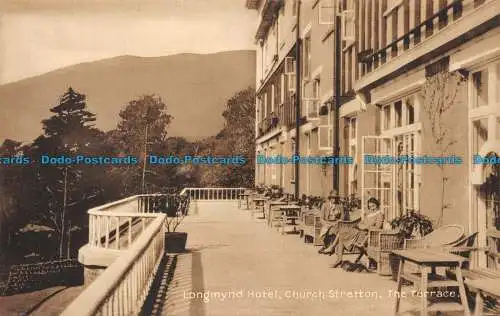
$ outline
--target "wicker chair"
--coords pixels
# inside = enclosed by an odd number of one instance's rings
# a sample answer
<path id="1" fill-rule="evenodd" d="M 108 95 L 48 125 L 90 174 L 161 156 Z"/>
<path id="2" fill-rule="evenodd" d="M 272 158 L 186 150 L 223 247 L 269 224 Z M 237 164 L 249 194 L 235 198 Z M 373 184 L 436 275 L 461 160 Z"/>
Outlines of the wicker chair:
<path id="1" fill-rule="evenodd" d="M 300 238 L 304 237 L 304 243 L 307 237 L 312 237 L 312 242 L 315 246 L 317 245 L 321 245 L 319 237 L 322 224 L 320 214 L 318 210 L 311 211 L 302 212 L 299 226 L 300 234 Z"/>
<path id="2" fill-rule="evenodd" d="M 403 240 L 398 231 L 394 230 L 386 230 L 379 229 L 375 230 L 369 230 L 367 253 L 369 258 L 377 262 L 377 273 L 380 275 L 391 275 L 390 254 L 393 250 L 400 249 L 403 247 Z"/>

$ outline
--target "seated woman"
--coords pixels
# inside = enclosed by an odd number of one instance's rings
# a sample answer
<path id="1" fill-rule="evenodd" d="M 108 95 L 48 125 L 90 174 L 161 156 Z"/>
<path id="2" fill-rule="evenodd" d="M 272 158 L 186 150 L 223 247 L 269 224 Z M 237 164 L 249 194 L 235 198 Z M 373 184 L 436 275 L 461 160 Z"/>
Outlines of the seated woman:
<path id="1" fill-rule="evenodd" d="M 320 238 L 323 244 L 322 248 L 318 252 L 322 254 L 327 254 L 332 255 L 334 251 L 333 243 L 338 232 L 338 221 L 341 217 L 343 213 L 343 206 L 340 201 L 340 197 L 338 195 L 336 191 L 331 191 L 328 197 L 328 201 L 322 205 L 321 210 L 321 217 L 322 225 L 320 234 Z"/>
<path id="2" fill-rule="evenodd" d="M 340 230 L 337 235 L 333 243 L 333 247 L 335 247 L 335 252 L 337 257 L 335 262 L 333 263 L 333 267 L 338 267 L 342 262 L 342 258 L 344 250 L 352 251 L 353 247 L 364 247 L 367 241 L 368 233 L 368 229 L 381 229 L 384 221 L 384 214 L 382 210 L 380 210 L 380 203 L 376 198 L 372 197 L 368 201 L 368 210 L 360 223 L 353 228 Z"/>

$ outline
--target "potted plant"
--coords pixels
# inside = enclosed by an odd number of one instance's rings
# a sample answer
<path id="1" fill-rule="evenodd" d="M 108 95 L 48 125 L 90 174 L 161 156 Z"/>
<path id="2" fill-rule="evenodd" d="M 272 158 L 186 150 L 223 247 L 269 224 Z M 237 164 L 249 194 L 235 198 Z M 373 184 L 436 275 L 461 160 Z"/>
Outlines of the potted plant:
<path id="1" fill-rule="evenodd" d="M 187 239 L 187 232 L 178 232 L 176 231 L 179 226 L 182 222 L 187 214 L 189 206 L 190 201 L 188 196 L 176 196 L 175 199 L 167 199 L 167 202 L 164 204 L 167 216 L 165 223 L 166 230 L 165 235 L 165 251 L 168 253 L 176 253 L 185 251 Z"/>
<path id="2" fill-rule="evenodd" d="M 419 238 L 424 236 L 433 231 L 433 226 L 432 221 L 428 217 L 413 210 L 410 210 L 405 214 L 392 220 L 390 224 L 393 229 L 398 231 L 399 244 L 402 246 L 404 239 Z M 391 254 L 389 257 L 389 261 L 392 273 L 393 280 L 397 280 L 397 276 L 399 268 L 399 261 L 398 257 Z"/>
<path id="3" fill-rule="evenodd" d="M 397 218 L 393 219 L 391 223 L 391 227 L 398 230 L 401 237 L 405 239 L 408 239 L 412 237 L 422 237 L 433 231 L 433 226 L 431 221 L 428 217 L 413 210 L 410 210 L 405 214 Z"/>

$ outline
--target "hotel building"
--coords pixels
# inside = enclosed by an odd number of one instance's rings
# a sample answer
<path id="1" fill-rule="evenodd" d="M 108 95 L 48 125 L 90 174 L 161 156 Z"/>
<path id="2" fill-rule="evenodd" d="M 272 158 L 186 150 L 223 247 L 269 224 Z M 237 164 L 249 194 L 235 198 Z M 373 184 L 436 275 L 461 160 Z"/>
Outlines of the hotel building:
<path id="1" fill-rule="evenodd" d="M 488 250 L 479 254 L 472 264 L 478 267 L 500 271 L 500 164 L 474 164 L 473 156 L 500 157 L 500 0 L 353 0 L 325 1 L 303 0 L 269 1 L 247 0 L 246 8 L 258 10 L 259 22 L 255 37 L 257 45 L 257 99 L 256 154 L 289 156 L 294 153 L 298 134 L 298 152 L 303 156 L 332 156 L 335 136 L 340 137 L 340 154 L 352 156 L 355 163 L 341 167 L 339 178 L 341 195 L 356 194 L 364 203 L 371 195 L 380 199 L 388 221 L 410 210 L 415 210 L 429 216 L 437 225 L 459 224 L 478 234 L 479 246 Z M 297 178 L 293 165 L 262 165 L 256 164 L 256 184 L 279 185 L 287 192 L 294 193 L 297 179 L 299 194 L 325 196 L 332 187 L 332 166 L 299 165 Z M 457 156 L 462 163 L 439 166 L 435 164 L 397 164 L 375 165 L 363 163 L 365 155 L 385 156 Z M 340 134 L 334 136 L 333 88 L 336 81 L 341 85 Z M 334 64 L 340 64 L 341 76 L 334 79 Z M 341 20 L 339 33 L 334 30 L 335 17 Z M 336 33 L 341 35 L 341 46 L 334 47 Z M 300 107 L 300 119 L 296 120 L 296 106 Z M 342 58 L 335 63 L 336 48 Z"/>

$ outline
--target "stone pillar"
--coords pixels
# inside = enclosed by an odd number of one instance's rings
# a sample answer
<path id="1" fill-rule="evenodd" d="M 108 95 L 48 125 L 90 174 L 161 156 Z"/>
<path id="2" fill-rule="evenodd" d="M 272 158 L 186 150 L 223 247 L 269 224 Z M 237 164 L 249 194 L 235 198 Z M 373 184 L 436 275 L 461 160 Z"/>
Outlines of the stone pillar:
<path id="1" fill-rule="evenodd" d="M 121 255 L 125 251 L 113 249 L 108 249 L 96 247 L 92 247 L 88 244 L 80 248 L 78 258 L 79 262 L 84 266 L 84 285 L 87 286 L 93 282 L 99 275 Z"/>

